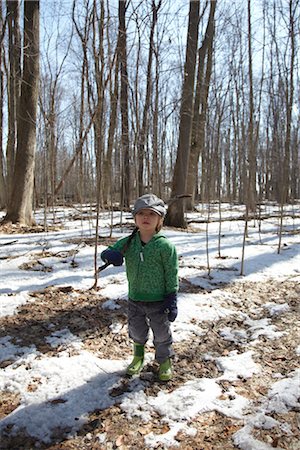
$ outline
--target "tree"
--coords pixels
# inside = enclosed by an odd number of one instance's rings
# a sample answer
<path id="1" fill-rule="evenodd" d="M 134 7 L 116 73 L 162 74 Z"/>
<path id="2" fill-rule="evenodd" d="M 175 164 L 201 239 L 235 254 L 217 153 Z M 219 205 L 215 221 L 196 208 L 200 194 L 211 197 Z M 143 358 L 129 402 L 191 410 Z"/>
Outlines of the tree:
<path id="1" fill-rule="evenodd" d="M 178 207 L 179 224 L 184 225 L 183 211 L 193 206 L 193 200 L 181 200 L 186 195 L 196 195 L 196 200 L 246 201 L 252 210 L 256 202 L 266 199 L 284 203 L 299 197 L 299 120 L 298 28 L 300 0 L 264 0 L 256 4 L 254 21 L 253 1 L 247 0 L 249 14 L 240 1 L 228 7 L 230 0 L 200 2 L 199 27 L 200 45 L 196 46 L 196 72 L 187 74 L 195 56 L 191 50 L 191 27 L 188 41 L 182 42 L 182 20 L 188 21 L 189 8 L 198 9 L 197 2 L 188 2 L 174 7 L 173 0 L 120 1 L 119 16 L 110 0 L 75 0 L 70 3 L 59 0 L 41 12 L 45 15 L 44 42 L 41 57 L 46 63 L 41 65 L 39 114 L 37 118 L 38 142 L 35 163 L 35 199 L 71 200 L 85 203 L 96 200 L 96 178 L 100 180 L 100 206 L 108 205 L 111 193 L 125 208 L 130 204 L 131 196 L 149 189 L 166 199 L 171 199 L 169 214 Z M 23 1 L 6 0 L 1 2 L 0 21 L 0 90 L 1 102 L 0 133 L 2 137 L 0 149 L 0 207 L 7 207 L 8 182 L 13 186 L 15 182 L 13 176 L 17 147 L 20 90 L 23 25 L 19 26 L 19 18 L 23 17 Z M 49 14 L 55 18 L 53 27 L 49 20 Z"/>
<path id="2" fill-rule="evenodd" d="M 257 165 L 256 162 L 256 149 L 254 139 L 254 105 L 253 82 L 253 75 L 252 52 L 252 34 L 251 11 L 251 0 L 248 0 L 248 59 L 249 61 L 248 66 L 249 88 L 249 114 L 248 137 L 248 165 L 247 163 L 248 172 L 247 176 L 248 184 L 247 194 L 245 200 L 250 211 L 255 211 L 257 199 L 256 184 Z"/>
<path id="3" fill-rule="evenodd" d="M 40 77 L 39 109 L 41 114 L 39 124 L 44 120 L 43 129 L 43 138 L 45 151 L 43 159 L 43 170 L 40 175 L 39 159 L 36 160 L 35 181 L 35 190 L 43 186 L 44 200 L 45 208 L 50 200 L 54 206 L 55 198 L 54 192 L 58 181 L 58 164 L 59 152 L 60 130 L 61 125 L 59 120 L 61 115 L 60 106 L 62 102 L 62 79 L 65 63 L 69 53 L 71 39 L 73 34 L 73 29 L 68 42 L 61 34 L 59 21 L 55 21 L 56 28 L 55 32 L 51 35 L 48 30 L 44 29 L 44 32 L 48 31 L 48 37 L 47 46 L 43 59 L 45 64 L 41 64 L 41 72 L 47 74 Z M 61 47 L 62 40 L 66 45 L 66 49 L 64 54 L 62 54 Z M 55 48 L 55 53 L 53 54 L 52 48 Z"/>
<path id="4" fill-rule="evenodd" d="M 207 112 L 208 98 L 212 68 L 213 50 L 213 41 L 215 29 L 214 20 L 216 5 L 216 0 L 211 0 L 210 5 L 210 11 L 205 34 L 204 39 L 198 53 L 198 68 L 196 90 L 194 106 L 192 129 L 191 148 L 190 152 L 189 167 L 187 181 L 187 192 L 192 195 L 187 201 L 187 205 L 188 209 L 193 209 L 196 191 L 199 158 L 201 153 L 204 154 L 205 140 L 205 129 L 207 118 Z M 201 182 L 202 186 L 207 181 L 207 177 L 203 175 Z M 202 175 L 207 169 L 206 165 L 202 164 Z"/>
<path id="5" fill-rule="evenodd" d="M 120 103 L 122 126 L 122 138 L 121 136 L 123 162 L 122 175 L 121 202 L 122 206 L 129 207 L 130 201 L 130 169 L 129 146 L 129 135 L 128 112 L 128 83 L 127 60 L 127 46 L 126 23 L 125 18 L 127 5 L 125 0 L 119 0 L 119 59 L 121 80 L 120 99 Z"/>
<path id="6" fill-rule="evenodd" d="M 17 146 L 13 180 L 13 188 L 4 222 L 20 223 L 21 225 L 30 226 L 34 223 L 32 208 L 34 181 L 34 170 L 36 139 L 36 123 L 38 96 L 39 72 L 39 1 L 35 1 L 25 0 L 24 5 L 23 68 L 20 100 L 17 111 Z"/>
<path id="7" fill-rule="evenodd" d="M 289 0 L 288 10 L 289 10 L 288 24 L 290 44 L 291 46 L 290 51 L 289 72 L 286 76 L 285 100 L 286 104 L 286 128 L 284 150 L 283 170 L 282 181 L 283 179 L 281 198 L 281 210 L 280 229 L 279 236 L 278 253 L 280 253 L 281 247 L 281 240 L 283 228 L 283 207 L 285 202 L 289 201 L 290 193 L 289 191 L 290 187 L 290 180 L 289 176 L 291 153 L 291 140 L 292 118 L 292 114 L 294 99 L 294 75 L 295 53 L 296 47 L 295 36 L 296 10 L 300 0 Z"/>
<path id="8" fill-rule="evenodd" d="M 110 77 L 110 90 L 109 88 L 110 96 L 110 109 L 109 126 L 107 142 L 107 149 L 103 165 L 103 176 L 104 180 L 103 185 L 103 194 L 104 204 L 108 204 L 109 194 L 113 194 L 112 193 L 113 189 L 113 183 L 112 158 L 115 138 L 117 122 L 117 111 L 119 95 L 119 52 L 118 48 L 119 44 L 119 38 L 120 34 L 118 32 L 118 36 L 114 58 L 113 57 L 115 66 L 114 71 L 114 77 Z M 111 201 L 113 200 L 111 195 Z"/>
<path id="9" fill-rule="evenodd" d="M 199 0 L 190 0 L 188 33 L 187 38 L 186 58 L 185 62 L 180 117 L 179 136 L 176 161 L 174 171 L 172 186 L 171 202 L 169 206 L 165 221 L 166 225 L 178 227 L 185 227 L 184 212 L 184 202 L 183 197 L 186 193 L 191 135 L 193 108 L 196 60 L 197 52 L 198 32 L 200 4 Z"/>
<path id="10" fill-rule="evenodd" d="M 104 151 L 104 141 L 103 137 L 104 133 L 104 108 L 105 88 L 106 84 L 104 78 L 104 2 L 101 0 L 98 6 L 94 0 L 92 14 L 92 37 L 93 59 L 95 74 L 96 95 L 93 101 L 93 107 L 95 111 L 95 118 L 93 126 L 94 130 L 94 143 L 96 163 L 97 195 L 97 204 L 103 205 L 102 191 L 101 187 L 102 171 L 102 163 Z M 97 9 L 100 6 L 100 16 L 98 17 Z"/>
<path id="11" fill-rule="evenodd" d="M 157 21 L 157 16 L 163 0 L 159 0 L 158 4 L 156 5 L 154 0 L 152 0 L 152 20 L 151 24 L 150 37 L 148 57 L 147 72 L 146 89 L 146 93 L 144 106 L 143 113 L 142 126 L 140 130 L 138 144 L 138 159 L 139 163 L 138 172 L 138 195 L 141 196 L 144 192 L 144 185 L 143 181 L 144 177 L 144 168 L 145 146 L 148 128 L 148 118 L 150 106 L 151 93 L 152 87 L 152 78 L 151 73 L 152 67 L 152 63 L 154 48 L 154 32 Z"/>
<path id="12" fill-rule="evenodd" d="M 0 40 L 0 208 L 3 208 L 6 204 L 6 185 L 4 175 L 4 162 L 3 141 L 3 113 L 4 81 L 4 77 L 2 69 L 3 48 L 3 44 L 5 28 L 3 17 L 2 6 L 2 1 L 0 4 L 0 26 L 2 29 Z"/>
<path id="13" fill-rule="evenodd" d="M 20 95 L 21 60 L 21 52 L 19 22 L 20 11 L 19 10 L 19 1 L 7 1 L 7 19 L 8 25 L 9 57 L 8 92 L 8 133 L 6 153 L 7 163 L 7 179 L 6 186 L 7 190 L 6 195 L 8 200 L 11 196 L 13 185 L 13 176 L 15 160 L 17 140 L 17 112 Z"/>

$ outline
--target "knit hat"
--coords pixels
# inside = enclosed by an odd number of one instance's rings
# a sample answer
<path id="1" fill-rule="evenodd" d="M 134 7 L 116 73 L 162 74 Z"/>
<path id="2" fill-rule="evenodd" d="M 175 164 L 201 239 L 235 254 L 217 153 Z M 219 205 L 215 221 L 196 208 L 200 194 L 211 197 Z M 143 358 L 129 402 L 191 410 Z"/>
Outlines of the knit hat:
<path id="1" fill-rule="evenodd" d="M 133 212 L 133 216 L 135 216 L 140 210 L 145 209 L 149 209 L 155 212 L 162 217 L 164 217 L 166 213 L 166 208 L 164 202 L 155 195 L 153 194 L 145 194 L 137 199 L 134 205 Z"/>

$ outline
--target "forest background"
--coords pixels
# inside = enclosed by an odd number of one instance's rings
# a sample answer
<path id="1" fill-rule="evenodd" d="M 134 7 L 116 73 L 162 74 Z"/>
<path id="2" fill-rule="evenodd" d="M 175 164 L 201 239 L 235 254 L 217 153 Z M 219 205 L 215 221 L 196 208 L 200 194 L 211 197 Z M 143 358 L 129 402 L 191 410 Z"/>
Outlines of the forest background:
<path id="1" fill-rule="evenodd" d="M 119 0 L 4 1 L 0 2 L 0 223 L 1 323 L 1 444 L 6 448 L 45 446 L 89 448 L 93 445 L 144 448 L 146 443 L 168 439 L 184 448 L 247 448 L 298 448 L 299 375 L 297 367 L 299 324 L 299 155 L 299 0 Z M 147 365 L 148 380 L 123 380 L 122 372 L 131 354 L 126 327 L 127 282 L 122 268 L 109 268 L 98 277 L 97 244 L 100 251 L 133 228 L 133 221 L 123 223 L 124 214 L 137 196 L 150 191 L 162 197 L 169 206 L 165 224 L 180 228 L 166 228 L 166 233 L 178 247 L 180 269 L 179 316 L 174 325 L 177 341 L 174 382 L 164 387 L 156 384 L 156 364 Z M 193 433 L 177 433 L 164 414 L 158 419 L 160 397 L 179 412 L 179 420 L 191 410 L 181 405 L 199 405 Z M 141 418 L 128 417 L 120 405 L 121 395 L 137 411 L 149 411 L 150 402 L 159 406 L 141 427 Z M 209 393 L 218 379 L 223 391 L 212 408 Z M 206 377 L 210 378 L 207 389 L 202 386 Z M 91 263 L 94 245 L 94 271 Z M 134 394 L 140 403 L 131 401 Z M 96 388 L 104 395 L 95 395 Z"/>
<path id="2" fill-rule="evenodd" d="M 184 211 L 192 209 L 197 202 L 225 201 L 243 203 L 253 213 L 262 201 L 271 201 L 283 205 L 300 197 L 299 168 L 299 0 L 223 1 L 119 0 L 62 0 L 48 2 L 43 1 L 1 1 L 0 6 L 1 39 L 0 44 L 1 77 L 0 82 L 0 208 L 8 210 L 4 221 L 29 225 L 33 223 L 32 207 L 74 203 L 96 203 L 102 208 L 116 205 L 127 208 L 136 197 L 148 191 L 156 193 L 169 204 L 166 224 L 185 227 Z"/>

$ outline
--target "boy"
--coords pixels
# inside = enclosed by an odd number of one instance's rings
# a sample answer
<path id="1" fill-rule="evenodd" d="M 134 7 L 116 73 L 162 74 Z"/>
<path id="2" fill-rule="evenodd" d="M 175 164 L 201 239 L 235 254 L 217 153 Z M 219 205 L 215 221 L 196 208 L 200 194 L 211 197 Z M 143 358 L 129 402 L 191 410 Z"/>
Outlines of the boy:
<path id="1" fill-rule="evenodd" d="M 149 328 L 151 328 L 154 337 L 155 357 L 159 364 L 159 379 L 166 382 L 172 378 L 172 371 L 171 358 L 174 353 L 172 347 L 172 337 L 170 325 L 177 317 L 178 265 L 178 259 L 175 247 L 160 231 L 162 227 L 166 209 L 163 201 L 153 194 L 145 194 L 136 200 L 133 211 L 136 227 L 130 236 L 119 240 L 112 246 L 100 253 L 102 260 L 116 266 L 123 264 L 123 256 L 125 260 L 129 291 L 128 308 L 128 323 L 129 337 L 134 341 L 134 357 L 127 369 L 127 375 L 138 374 L 142 369 L 144 361 L 144 347 L 148 338 Z"/>

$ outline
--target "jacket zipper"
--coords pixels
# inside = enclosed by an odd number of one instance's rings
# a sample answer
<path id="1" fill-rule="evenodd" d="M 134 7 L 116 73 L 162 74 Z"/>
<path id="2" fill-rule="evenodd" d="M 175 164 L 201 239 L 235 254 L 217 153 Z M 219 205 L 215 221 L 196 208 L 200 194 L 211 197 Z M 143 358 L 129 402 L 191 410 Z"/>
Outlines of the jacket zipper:
<path id="1" fill-rule="evenodd" d="M 144 262 L 143 247 L 140 252 L 140 261 L 143 262 Z"/>

